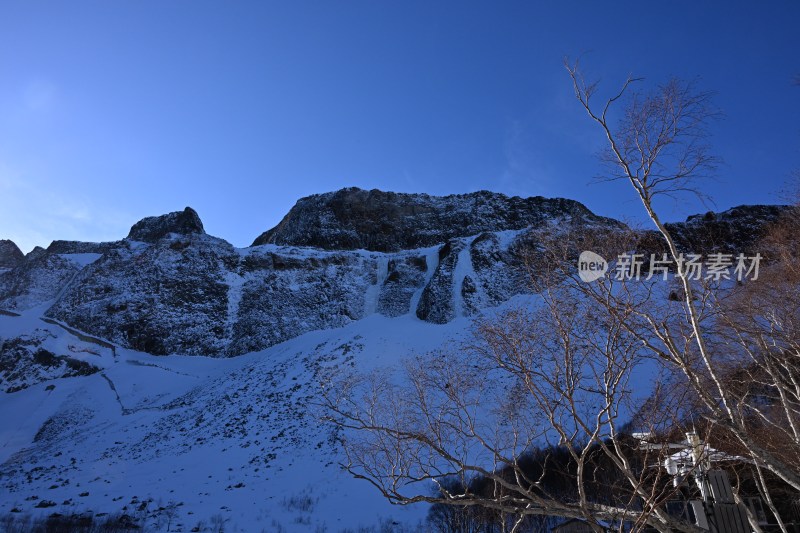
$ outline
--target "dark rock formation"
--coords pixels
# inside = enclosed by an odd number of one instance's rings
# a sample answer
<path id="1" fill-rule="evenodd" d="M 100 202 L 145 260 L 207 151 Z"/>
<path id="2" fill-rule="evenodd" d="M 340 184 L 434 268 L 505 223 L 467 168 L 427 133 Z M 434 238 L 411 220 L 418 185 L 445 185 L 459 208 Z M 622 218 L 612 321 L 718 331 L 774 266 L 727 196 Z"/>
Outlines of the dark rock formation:
<path id="1" fill-rule="evenodd" d="M 527 272 L 524 267 L 525 261 L 519 244 L 511 249 L 504 249 L 497 235 L 493 233 L 482 233 L 470 244 L 470 256 L 477 279 L 477 283 L 485 297 L 484 306 L 495 306 L 501 304 L 511 296 L 523 292 L 526 288 L 528 281 L 526 277 Z M 519 239 L 513 242 L 518 243 Z"/>
<path id="2" fill-rule="evenodd" d="M 134 224 L 131 229 L 127 238 L 131 240 L 154 243 L 171 233 L 184 235 L 197 234 L 204 234 L 205 232 L 199 216 L 192 208 L 186 207 L 183 211 L 179 211 L 160 216 L 147 217 Z"/>
<path id="3" fill-rule="evenodd" d="M 47 250 L 37 248 L 22 259 L 18 253 L 13 268 L 0 270 L 0 309 L 21 311 L 48 304 L 47 315 L 75 328 L 124 346 L 155 354 L 185 354 L 228 356 L 259 350 L 313 330 L 340 327 L 376 312 L 392 318 L 412 313 L 424 321 L 442 324 L 461 316 L 473 316 L 516 295 L 533 291 L 531 281 L 544 279 L 558 263 L 572 266 L 580 251 L 621 232 L 633 237 L 631 247 L 641 253 L 663 249 L 663 238 L 651 232 L 622 232 L 627 227 L 616 221 L 593 215 L 581 204 L 564 199 L 514 198 L 487 192 L 443 197 L 348 189 L 302 199 L 276 228 L 263 235 L 256 242 L 279 244 L 238 250 L 223 240 L 205 234 L 197 213 L 190 209 L 137 222 L 126 240 L 110 243 L 53 242 Z M 696 216 L 669 226 L 681 248 L 696 254 L 712 251 L 753 254 L 764 231 L 787 210 L 780 206 L 741 206 L 719 214 Z M 555 246 L 566 251 L 560 258 L 546 253 Z"/>
<path id="4" fill-rule="evenodd" d="M 0 309 L 17 310 L 25 310 L 57 297 L 59 293 L 74 277 L 80 269 L 76 264 L 56 254 L 49 254 L 40 248 L 29 253 L 24 262 L 15 268 L 0 274 Z"/>
<path id="5" fill-rule="evenodd" d="M 223 353 L 227 344 L 225 328 L 228 306 L 228 287 L 225 276 L 238 264 L 238 256 L 232 246 L 224 241 L 203 235 L 174 235 L 172 239 L 163 239 L 152 245 L 133 245 L 111 251 L 80 272 L 72 283 L 47 314 L 78 329 L 135 349 L 159 355 L 170 353 L 213 355 Z"/>
<path id="6" fill-rule="evenodd" d="M 24 389 L 35 384 L 57 378 L 89 375 L 99 371 L 97 367 L 68 355 L 57 354 L 50 351 L 42 345 L 53 335 L 45 329 L 37 329 L 32 334 L 8 339 L 0 339 L 0 390 L 9 393 Z"/>
<path id="7" fill-rule="evenodd" d="M 125 245 L 124 241 L 106 242 L 96 243 L 75 241 L 55 240 L 46 248 L 47 252 L 57 254 L 82 254 L 87 253 L 104 254 L 112 250 Z"/>
<path id="8" fill-rule="evenodd" d="M 24 255 L 15 243 L 10 240 L 0 240 L 0 269 L 5 268 L 12 268 L 21 263 L 24 259 Z"/>
<path id="9" fill-rule="evenodd" d="M 231 293 L 231 302 L 238 300 L 237 310 L 228 316 L 232 324 L 231 343 L 226 353 L 232 355 L 262 349 L 309 331 L 343 326 L 365 316 L 366 292 L 376 281 L 377 260 L 356 254 L 323 252 L 309 254 L 299 250 L 283 249 L 277 252 L 253 250 L 245 261 L 248 271 L 240 281 L 239 295 L 234 288 Z"/>
<path id="10" fill-rule="evenodd" d="M 425 276 L 428 266 L 425 256 L 411 255 L 413 256 L 402 256 L 389 260 L 387 264 L 387 275 L 380 292 L 377 311 L 382 314 L 389 317 L 401 316 L 410 313 L 412 300 L 416 292 L 422 289 L 425 280 Z"/>
<path id="11" fill-rule="evenodd" d="M 30 261 L 38 258 L 46 254 L 48 252 L 40 246 L 35 246 L 29 253 L 25 255 L 26 261 Z"/>
<path id="12" fill-rule="evenodd" d="M 595 215 L 579 202 L 562 199 L 508 197 L 502 194 L 483 191 L 467 194 L 436 197 L 423 194 L 407 194 L 349 188 L 330 193 L 310 196 L 299 200 L 279 224 L 256 239 L 252 245 L 270 244 L 308 246 L 332 250 L 362 249 L 387 252 L 438 245 L 456 237 L 464 237 L 487 231 L 515 230 L 560 219 L 579 219 L 588 224 L 610 220 Z"/>
<path id="13" fill-rule="evenodd" d="M 685 222 L 666 224 L 667 229 L 672 233 L 679 247 L 686 252 L 706 254 L 714 252 L 737 254 L 742 253 L 749 255 L 756 253 L 758 244 L 772 223 L 777 222 L 790 208 L 789 206 L 775 205 L 744 205 L 735 207 L 720 213 L 708 212 L 702 215 L 689 216 Z"/>
<path id="14" fill-rule="evenodd" d="M 430 281 L 423 291 L 416 313 L 417 317 L 426 321 L 439 324 L 447 323 L 456 316 L 454 296 L 455 270 L 459 254 L 465 246 L 463 242 L 454 239 L 446 243 L 439 251 L 439 260 L 435 271 Z"/>

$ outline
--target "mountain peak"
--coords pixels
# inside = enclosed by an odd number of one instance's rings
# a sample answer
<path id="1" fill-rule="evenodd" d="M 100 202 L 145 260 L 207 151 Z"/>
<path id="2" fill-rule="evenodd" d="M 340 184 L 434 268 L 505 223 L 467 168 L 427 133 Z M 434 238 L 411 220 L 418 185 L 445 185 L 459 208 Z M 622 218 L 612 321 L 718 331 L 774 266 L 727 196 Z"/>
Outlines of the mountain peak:
<path id="1" fill-rule="evenodd" d="M 337 250 L 362 249 L 387 252 L 431 246 L 444 242 L 451 238 L 473 235 L 486 231 L 516 230 L 546 223 L 550 220 L 581 220 L 592 222 L 602 220 L 579 202 L 562 198 L 550 199 L 539 196 L 530 198 L 510 197 L 500 193 L 485 191 L 444 196 L 388 192 L 372 189 L 347 188 L 336 191 L 301 198 L 278 225 L 259 236 L 252 245 L 271 244 L 305 246 Z"/>
<path id="2" fill-rule="evenodd" d="M 183 211 L 172 212 L 164 215 L 147 217 L 141 220 L 132 226 L 127 238 L 133 240 L 147 242 L 155 242 L 159 240 L 170 233 L 174 233 L 186 235 L 193 234 L 205 234 L 202 222 L 196 211 L 190 207 L 186 207 Z"/>
<path id="3" fill-rule="evenodd" d="M 24 260 L 24 255 L 16 244 L 10 240 L 0 240 L 0 268 L 12 268 L 14 267 Z"/>

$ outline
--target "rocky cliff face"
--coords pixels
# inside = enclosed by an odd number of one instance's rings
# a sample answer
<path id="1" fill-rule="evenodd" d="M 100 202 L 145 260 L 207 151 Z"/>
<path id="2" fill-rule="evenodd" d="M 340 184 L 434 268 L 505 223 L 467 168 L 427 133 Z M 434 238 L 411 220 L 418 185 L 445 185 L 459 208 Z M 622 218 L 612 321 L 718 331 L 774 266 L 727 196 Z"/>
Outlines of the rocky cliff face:
<path id="1" fill-rule="evenodd" d="M 124 246 L 108 252 L 80 272 L 48 311 L 47 315 L 79 329 L 110 340 L 118 344 L 154 354 L 183 353 L 202 355 L 215 355 L 223 353 L 226 345 L 225 324 L 227 319 L 228 289 L 226 274 L 237 265 L 238 255 L 229 243 L 203 235 L 172 233 L 151 244 L 127 240 Z"/>
<path id="2" fill-rule="evenodd" d="M 186 207 L 183 211 L 170 213 L 166 215 L 147 217 L 136 223 L 131 229 L 127 238 L 129 240 L 155 243 L 164 237 L 171 233 L 186 235 L 197 234 L 206 234 L 199 216 L 192 208 Z"/>
<path id="3" fill-rule="evenodd" d="M 125 245 L 124 241 L 94 243 L 90 242 L 55 240 L 47 247 L 46 252 L 53 254 L 104 254 Z"/>
<path id="4" fill-rule="evenodd" d="M 588 223 L 615 223 L 595 215 L 579 202 L 562 199 L 508 197 L 502 194 L 483 191 L 468 194 L 437 197 L 421 194 L 407 194 L 349 188 L 334 192 L 306 197 L 300 200 L 276 227 L 264 233 L 255 240 L 253 245 L 271 244 L 315 247 L 330 250 L 348 250 L 359 249 L 388 252 L 439 245 L 453 238 L 494 231 L 517 230 L 557 220 L 578 220 Z"/>
<path id="5" fill-rule="evenodd" d="M 665 225 L 672 232 L 682 249 L 696 253 L 707 253 L 712 252 L 753 254 L 757 252 L 758 244 L 771 224 L 777 222 L 788 210 L 787 206 L 773 205 L 742 205 L 720 213 L 708 212 L 702 215 L 691 216 L 684 222 Z"/>
<path id="6" fill-rule="evenodd" d="M 69 284 L 80 269 L 78 265 L 61 255 L 48 253 L 40 248 L 31 252 L 20 265 L 10 270 L 0 273 L 0 309 L 15 310 L 22 310 L 29 309 L 57 298 L 61 291 Z"/>
<path id="7" fill-rule="evenodd" d="M 113 243 L 78 243 L 56 240 L 47 250 L 37 249 L 0 274 L 0 308 L 19 312 L 39 306 L 54 319 L 117 344 L 155 354 L 176 353 L 215 356 L 231 356 L 262 349 L 310 331 L 342 326 L 377 312 L 391 318 L 405 315 L 433 323 L 445 323 L 462 316 L 471 316 L 530 289 L 526 258 L 545 242 L 598 231 L 616 231 L 625 228 L 620 222 L 592 215 L 583 205 L 569 200 L 521 199 L 485 192 L 443 198 L 349 189 L 302 199 L 276 228 L 263 234 L 252 248 L 237 249 L 225 241 L 205 234 L 198 214 L 192 209 L 144 219 L 133 226 L 127 238 Z M 739 207 L 724 213 L 705 215 L 671 226 L 685 248 L 699 243 L 712 248 L 751 246 L 768 223 L 779 218 L 783 208 L 772 206 Z"/>
<path id="8" fill-rule="evenodd" d="M 7 240 L 0 240 L 0 269 L 12 268 L 20 264 L 24 259 L 24 255 L 14 242 Z"/>

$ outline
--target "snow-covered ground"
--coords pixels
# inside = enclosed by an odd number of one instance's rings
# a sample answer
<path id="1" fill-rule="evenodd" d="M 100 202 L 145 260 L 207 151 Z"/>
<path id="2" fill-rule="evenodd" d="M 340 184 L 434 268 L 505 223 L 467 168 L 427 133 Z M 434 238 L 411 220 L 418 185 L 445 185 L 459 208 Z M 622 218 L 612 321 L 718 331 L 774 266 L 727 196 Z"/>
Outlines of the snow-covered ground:
<path id="1" fill-rule="evenodd" d="M 341 325 L 326 318 L 326 308 L 306 306 L 322 319 L 308 327 L 291 329 L 291 339 L 262 350 L 227 359 L 177 354 L 156 356 L 116 346 L 43 317 L 85 267 L 97 260 L 99 254 L 62 254 L 64 285 L 57 294 L 51 287 L 30 299 L 31 305 L 15 307 L 20 316 L 0 314 L 0 340 L 34 336 L 42 349 L 96 367 L 92 375 L 56 379 L 55 369 L 16 382 L 25 389 L 0 395 L 0 513 L 69 514 L 85 512 L 125 513 L 161 532 L 157 521 L 174 512 L 171 531 L 190 531 L 225 522 L 225 531 L 339 531 L 379 525 L 379 520 L 414 525 L 425 519 L 428 506 L 391 507 L 368 482 L 354 479 L 339 467 L 342 459 L 332 427 L 321 422 L 317 403 L 320 379 L 328 369 L 364 371 L 396 366 L 404 359 L 457 345 L 467 335 L 479 308 L 488 315 L 504 308 L 535 305 L 536 296 L 493 296 L 485 283 L 499 280 L 510 266 L 500 262 L 474 262 L 470 250 L 478 235 L 455 241 L 455 254 L 442 259 L 440 246 L 389 255 L 357 249 L 345 275 L 334 276 L 343 261 L 341 253 L 267 244 L 244 250 L 229 249 L 238 258 L 279 261 L 302 257 L 318 262 L 326 271 L 303 285 L 303 268 L 281 269 L 287 290 L 284 298 L 252 299 L 271 282 L 251 287 L 251 315 L 269 304 L 271 313 L 253 324 L 252 335 L 276 329 L 289 313 L 298 289 L 315 296 L 324 281 L 333 285 L 359 281 L 348 288 L 356 313 L 341 327 L 302 332 L 314 327 Z M 380 314 L 381 297 L 392 262 L 400 263 L 409 259 L 425 262 L 398 272 L 408 276 L 402 315 L 391 318 Z M 226 270 L 222 278 L 227 298 L 222 314 L 225 339 L 230 339 L 245 300 L 250 273 Z M 425 290 L 436 279 L 437 287 L 428 296 L 430 306 L 449 300 L 454 316 L 444 325 L 419 319 L 417 311 Z M 484 254 L 505 253 L 521 232 L 512 229 L 480 243 Z M 173 327 L 202 332 L 205 326 L 183 313 Z M 143 254 L 149 245 L 135 245 L 122 254 Z M 165 262 L 178 260 L 179 253 L 167 247 Z M 208 238 L 199 239 L 200 244 L 217 245 Z M 506 301 L 500 307 L 486 308 L 498 301 Z M 42 302 L 43 294 L 56 298 Z M 467 277 L 472 290 L 465 292 Z"/>
<path id="2" fill-rule="evenodd" d="M 374 314 L 342 328 L 311 332 L 265 350 L 230 359 L 175 355 L 159 357 L 120 348 L 113 350 L 79 338 L 59 326 L 40 321 L 41 306 L 18 317 L 0 316 L 0 337 L 9 338 L 40 330 L 51 332 L 47 348 L 56 353 L 68 352 L 102 369 L 93 375 L 47 381 L 11 394 L 0 394 L 0 515 L 15 509 L 24 513 L 123 512 L 156 523 L 158 507 L 177 509 L 176 523 L 186 532 L 199 524 L 226 521 L 226 531 L 321 530 L 334 531 L 378 524 L 379 519 L 414 525 L 425 518 L 426 506 L 390 507 L 368 483 L 353 479 L 338 466 L 340 459 L 330 428 L 321 423 L 314 407 L 318 378 L 329 367 L 367 369 L 392 365 L 414 354 L 425 354 L 465 335 L 471 321 L 463 317 L 443 326 L 419 321 L 411 314 L 393 319 Z"/>
<path id="3" fill-rule="evenodd" d="M 82 268 L 94 262 L 102 256 L 102 254 L 96 253 L 72 253 L 70 254 L 58 254 L 59 256 L 72 262 Z"/>

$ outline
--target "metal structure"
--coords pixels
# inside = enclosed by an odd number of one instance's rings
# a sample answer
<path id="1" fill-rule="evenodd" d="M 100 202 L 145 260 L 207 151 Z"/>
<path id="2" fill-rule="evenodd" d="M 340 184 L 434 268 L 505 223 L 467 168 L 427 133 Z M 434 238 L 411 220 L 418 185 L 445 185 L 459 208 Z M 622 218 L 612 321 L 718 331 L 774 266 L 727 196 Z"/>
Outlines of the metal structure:
<path id="1" fill-rule="evenodd" d="M 702 442 L 695 431 L 686 434 L 686 445 L 668 445 L 672 448 L 680 447 L 682 450 L 666 459 L 664 465 L 668 473 L 673 476 L 673 484 L 678 488 L 692 477 L 700 492 L 701 500 L 688 500 L 683 514 L 698 526 L 713 533 L 748 533 L 752 532 L 744 504 L 736 503 L 731 484 L 726 471 L 721 469 L 713 469 L 711 465 L 715 452 Z M 716 460 L 736 459 L 726 455 Z"/>

